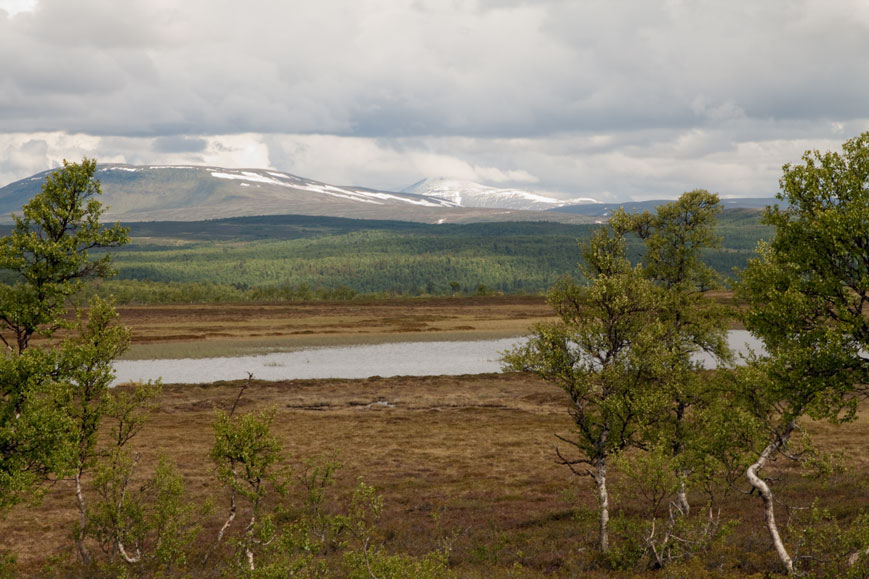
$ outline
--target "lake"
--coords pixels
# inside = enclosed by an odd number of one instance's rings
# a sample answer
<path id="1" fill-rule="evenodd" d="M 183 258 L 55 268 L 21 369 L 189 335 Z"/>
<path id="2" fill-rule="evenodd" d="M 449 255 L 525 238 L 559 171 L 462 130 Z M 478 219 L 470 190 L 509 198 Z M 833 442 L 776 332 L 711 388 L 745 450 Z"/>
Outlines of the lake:
<path id="1" fill-rule="evenodd" d="M 501 368 L 500 358 L 502 353 L 524 342 L 524 338 L 508 338 L 493 340 L 469 341 L 404 342 L 359 346 L 314 348 L 305 350 L 236 357 L 122 361 L 115 361 L 116 374 L 113 384 L 161 379 L 166 383 L 206 383 L 215 381 L 245 379 L 249 373 L 262 380 L 312 379 L 327 378 L 356 379 L 374 376 L 397 376 L 454 375 L 499 372 Z M 729 344 L 738 353 L 747 353 L 750 348 L 758 349 L 761 343 L 744 330 L 733 330 L 728 333 Z M 706 367 L 714 367 L 714 361 L 708 356 L 699 356 Z"/>

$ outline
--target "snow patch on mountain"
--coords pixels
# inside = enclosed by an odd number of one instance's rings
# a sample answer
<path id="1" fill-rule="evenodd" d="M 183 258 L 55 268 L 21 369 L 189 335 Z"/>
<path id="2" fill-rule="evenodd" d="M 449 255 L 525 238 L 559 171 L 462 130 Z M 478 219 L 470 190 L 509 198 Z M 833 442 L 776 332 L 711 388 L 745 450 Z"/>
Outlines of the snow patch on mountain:
<path id="1" fill-rule="evenodd" d="M 462 207 L 485 208 L 497 208 L 519 210 L 532 210 L 536 211 L 547 210 L 569 205 L 599 203 L 593 198 L 558 199 L 543 193 L 529 191 L 521 189 L 492 187 L 473 182 L 439 178 L 429 178 L 418 182 L 402 190 L 403 193 L 410 193 L 443 199 Z"/>
<path id="2" fill-rule="evenodd" d="M 590 217 L 534 211 L 518 211 L 505 204 L 468 203 L 474 192 L 465 188 L 456 198 L 464 207 L 451 199 L 412 192 L 397 192 L 372 189 L 361 186 L 336 186 L 268 168 L 224 168 L 212 165 L 197 166 L 160 164 L 145 165 L 113 164 L 98 165 L 104 202 L 111 209 L 104 215 L 113 221 L 191 221 L 257 215 L 295 215 L 324 216 L 355 219 L 381 219 L 435 223 L 510 221 L 539 221 L 590 222 Z M 0 223 L 8 223 L 2 216 L 14 213 L 39 191 L 39 184 L 51 171 L 45 171 L 0 188 Z M 560 203 L 544 194 L 532 193 L 539 207 L 549 208 Z M 527 203 L 512 206 L 526 207 Z"/>
<path id="3" fill-rule="evenodd" d="M 301 178 L 292 175 L 270 171 L 255 171 L 243 170 L 233 171 L 222 169 L 211 171 L 211 176 L 220 179 L 240 180 L 244 182 L 263 183 L 312 192 L 365 203 L 381 205 L 384 201 L 389 202 L 398 202 L 425 207 L 455 207 L 454 203 L 439 198 L 427 199 L 416 194 L 409 195 L 395 194 L 387 192 L 348 187 L 338 187 Z"/>

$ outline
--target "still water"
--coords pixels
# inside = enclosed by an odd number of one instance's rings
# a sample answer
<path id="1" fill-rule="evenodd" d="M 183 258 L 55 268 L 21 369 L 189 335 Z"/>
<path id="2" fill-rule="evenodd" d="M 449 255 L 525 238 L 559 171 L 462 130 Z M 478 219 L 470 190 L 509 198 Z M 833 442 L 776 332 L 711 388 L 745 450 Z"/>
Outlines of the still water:
<path id="1" fill-rule="evenodd" d="M 117 361 L 115 365 L 117 375 L 114 384 L 161 379 L 165 383 L 206 383 L 221 380 L 246 379 L 248 372 L 262 380 L 333 378 L 356 379 L 374 376 L 429 375 L 455 375 L 500 372 L 502 353 L 524 342 L 523 337 L 494 340 L 426 342 L 407 342 L 360 346 L 315 348 L 307 350 L 259 355 L 215 358 Z M 759 349 L 759 342 L 744 330 L 733 330 L 727 335 L 731 346 L 737 353 L 746 353 L 750 348 Z M 715 364 L 711 358 L 699 356 L 707 368 Z"/>

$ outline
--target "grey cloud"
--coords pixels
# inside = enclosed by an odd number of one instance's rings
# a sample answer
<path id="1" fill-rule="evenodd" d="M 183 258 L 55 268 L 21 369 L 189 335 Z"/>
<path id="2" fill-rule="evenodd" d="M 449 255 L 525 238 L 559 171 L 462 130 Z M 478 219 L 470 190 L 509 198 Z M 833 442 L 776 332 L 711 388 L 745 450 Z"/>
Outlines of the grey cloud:
<path id="1" fill-rule="evenodd" d="M 17 17 L 16 21 L 30 36 L 40 39 L 41 43 L 65 48 L 76 47 L 89 47 L 101 50 L 112 50 L 147 49 L 162 44 L 169 39 L 166 12 L 153 10 L 154 4 L 139 1 L 127 2 L 114 2 L 110 0 L 79 0 L 72 2 L 61 0 L 38 0 L 36 9 L 32 14 Z"/>
<path id="2" fill-rule="evenodd" d="M 168 136 L 155 139 L 152 145 L 152 151 L 159 153 L 184 153 L 201 152 L 206 149 L 207 144 L 206 140 L 201 138 L 194 138 L 183 136 Z"/>
<path id="3" fill-rule="evenodd" d="M 697 99 L 705 99 L 707 111 L 740 110 L 750 119 L 851 118 L 860 114 L 869 94 L 869 39 L 865 20 L 853 17 L 847 6 L 830 5 L 821 19 L 810 2 L 623 2 L 424 2 L 416 4 L 326 1 L 255 4 L 241 11 L 236 3 L 195 1 L 172 3 L 43 0 L 34 14 L 0 20 L 2 53 L 17 55 L 0 65 L 5 83 L 3 110 L 16 112 L 6 117 L 14 130 L 56 129 L 107 134 L 159 135 L 232 132 L 323 133 L 364 136 L 467 135 L 482 137 L 546 135 L 575 131 L 610 131 L 716 125 L 731 119 L 697 113 Z"/>
<path id="4" fill-rule="evenodd" d="M 0 154 L 4 157 L 0 172 L 0 177 L 8 177 L 2 182 L 18 180 L 35 172 L 34 167 L 39 170 L 46 164 L 45 160 L 48 152 L 48 145 L 44 140 L 32 139 L 13 147 L 8 147 L 6 151 L 0 150 Z"/>
<path id="5" fill-rule="evenodd" d="M 315 178 L 374 186 L 404 186 L 420 177 L 415 159 L 455 160 L 463 167 L 491 168 L 490 175 L 534 175 L 540 188 L 579 194 L 642 195 L 702 186 L 758 193 L 775 186 L 777 164 L 808 142 L 840 142 L 866 127 L 869 70 L 869 4 L 856 0 L 685 1 L 567 2 L 560 0 L 400 0 L 254 1 L 243 7 L 231 0 L 77 0 L 40 0 L 36 11 L 0 19 L 0 131 L 80 133 L 102 137 L 96 152 L 128 160 L 209 158 L 215 135 L 258 134 L 274 166 Z M 27 153 L 24 164 L 32 166 L 39 155 Z M 734 168 L 737 161 L 748 164 L 747 174 Z M 0 153 L 0 164 L 9 164 L 10 153 Z M 343 163 L 337 152 L 355 157 Z"/>

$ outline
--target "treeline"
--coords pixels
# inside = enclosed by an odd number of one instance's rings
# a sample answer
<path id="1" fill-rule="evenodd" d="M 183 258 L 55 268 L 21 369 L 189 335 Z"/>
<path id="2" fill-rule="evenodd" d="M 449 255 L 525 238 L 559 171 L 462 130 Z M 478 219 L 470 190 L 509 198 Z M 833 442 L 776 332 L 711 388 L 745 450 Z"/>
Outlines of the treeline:
<path id="1" fill-rule="evenodd" d="M 237 301 L 286 301 L 320 299 L 349 299 L 359 295 L 417 296 L 421 295 L 540 294 L 564 276 L 582 279 L 575 262 L 579 242 L 587 241 L 595 225 L 573 225 L 554 223 L 498 223 L 443 225 L 296 216 L 279 216 L 229 219 L 209 222 L 129 224 L 133 243 L 111 254 L 119 273 L 117 280 L 98 289 L 100 293 L 112 292 L 120 303 L 180 303 Z M 759 240 L 769 236 L 769 229 L 761 225 L 757 211 L 734 210 L 725 212 L 718 227 L 722 247 L 704 251 L 703 258 L 710 267 L 725 277 L 745 265 Z M 639 239 L 629 241 L 629 253 L 640 252 Z"/>

